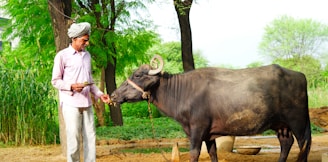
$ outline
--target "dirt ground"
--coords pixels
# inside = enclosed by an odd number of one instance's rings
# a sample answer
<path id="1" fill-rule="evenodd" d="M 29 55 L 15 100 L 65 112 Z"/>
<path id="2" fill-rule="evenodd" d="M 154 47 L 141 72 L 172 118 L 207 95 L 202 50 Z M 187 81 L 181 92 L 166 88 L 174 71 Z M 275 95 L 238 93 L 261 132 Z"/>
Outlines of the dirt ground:
<path id="1" fill-rule="evenodd" d="M 165 146 L 171 146 L 178 141 L 180 146 L 189 144 L 187 139 L 166 139 L 154 140 L 129 141 L 112 140 L 110 141 L 97 141 L 97 162 L 116 162 L 120 161 L 125 162 L 163 162 L 170 161 L 172 154 L 170 153 L 149 153 L 145 154 L 139 153 L 124 153 L 119 149 L 123 147 L 158 147 L 158 145 Z M 218 152 L 219 162 L 232 162 L 241 161 L 260 162 L 264 161 L 269 162 L 274 162 L 278 161 L 280 151 L 279 142 L 275 137 L 258 138 L 250 137 L 236 137 L 235 146 L 240 146 L 253 145 L 262 146 L 262 150 L 256 155 L 243 155 L 238 153 L 234 150 L 233 152 Z M 0 161 L 7 162 L 65 162 L 66 160 L 61 153 L 61 147 L 58 145 L 49 145 L 45 146 L 21 147 L 0 148 Z M 328 153 L 328 131 L 319 135 L 312 136 L 312 145 L 308 160 L 310 162 L 320 162 L 322 158 L 322 153 Z M 328 107 L 322 107 L 324 108 L 310 109 L 310 117 L 312 122 L 327 130 L 328 130 Z M 287 161 L 291 162 L 295 162 L 299 151 L 296 140 L 295 141 Z M 209 156 L 206 152 L 202 152 L 199 161 L 202 162 L 210 162 Z M 189 152 L 180 152 L 180 161 L 188 161 L 189 157 Z"/>

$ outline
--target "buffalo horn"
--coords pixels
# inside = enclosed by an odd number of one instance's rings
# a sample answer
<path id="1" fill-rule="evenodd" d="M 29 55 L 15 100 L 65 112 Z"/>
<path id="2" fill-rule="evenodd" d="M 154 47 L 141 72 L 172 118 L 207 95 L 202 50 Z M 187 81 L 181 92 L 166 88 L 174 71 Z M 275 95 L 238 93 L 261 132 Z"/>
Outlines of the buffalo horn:
<path id="1" fill-rule="evenodd" d="M 151 75 L 155 75 L 162 71 L 164 64 L 162 57 L 158 55 L 156 55 L 151 59 L 150 64 L 151 65 L 152 65 L 154 61 L 155 62 L 157 59 L 159 62 L 158 68 L 157 66 L 155 67 L 151 67 L 153 68 L 157 68 L 155 69 L 149 70 L 148 74 Z"/>

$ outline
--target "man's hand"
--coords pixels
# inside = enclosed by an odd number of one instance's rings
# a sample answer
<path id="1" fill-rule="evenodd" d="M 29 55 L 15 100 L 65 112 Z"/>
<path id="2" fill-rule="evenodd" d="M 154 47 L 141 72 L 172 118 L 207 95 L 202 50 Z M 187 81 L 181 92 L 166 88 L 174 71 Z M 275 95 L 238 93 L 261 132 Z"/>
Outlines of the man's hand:
<path id="1" fill-rule="evenodd" d="M 111 102 L 110 98 L 108 94 L 105 94 L 100 97 L 103 102 L 107 104 L 111 103 Z"/>
<path id="2" fill-rule="evenodd" d="M 71 89 L 72 91 L 81 92 L 85 86 L 85 84 L 81 83 L 76 83 L 71 85 Z"/>

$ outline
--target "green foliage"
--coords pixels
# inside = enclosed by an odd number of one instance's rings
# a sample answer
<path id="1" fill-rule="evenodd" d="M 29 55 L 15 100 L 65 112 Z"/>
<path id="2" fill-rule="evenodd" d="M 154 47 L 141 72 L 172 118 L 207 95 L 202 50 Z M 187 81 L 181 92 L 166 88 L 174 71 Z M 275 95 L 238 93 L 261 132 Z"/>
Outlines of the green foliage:
<path id="1" fill-rule="evenodd" d="M 313 134 L 317 134 L 325 132 L 326 131 L 322 128 L 312 123 L 311 124 L 311 133 Z"/>
<path id="2" fill-rule="evenodd" d="M 326 65 L 324 69 L 323 69 L 317 74 L 317 78 L 315 78 L 316 82 L 316 87 L 314 88 L 320 88 L 327 89 L 328 87 L 328 66 Z"/>
<path id="3" fill-rule="evenodd" d="M 121 105 L 122 113 L 122 115 L 126 117 L 146 118 L 147 118 L 151 117 L 148 109 L 148 104 L 145 100 L 144 102 L 128 103 L 123 103 L 125 104 Z M 155 118 L 162 117 L 162 115 L 156 107 L 152 104 L 150 104 L 150 109 L 152 117 Z"/>
<path id="4" fill-rule="evenodd" d="M 173 74 L 183 72 L 183 63 L 181 55 L 181 43 L 179 42 L 166 42 L 168 43 L 159 44 L 155 44 L 147 53 L 150 55 L 158 54 L 163 57 L 164 61 L 164 71 L 166 71 Z M 208 65 L 208 60 L 207 60 L 203 57 L 199 51 L 195 51 L 193 55 L 195 64 L 195 68 L 207 67 Z"/>
<path id="5" fill-rule="evenodd" d="M 297 71 L 299 71 L 305 74 L 308 82 L 308 86 L 311 87 L 317 87 L 320 82 L 321 78 L 321 74 L 322 68 L 321 70 L 321 65 L 320 61 L 316 59 L 309 55 L 305 55 L 299 58 L 278 59 L 277 59 L 272 62 L 275 63 L 287 68 Z"/>
<path id="6" fill-rule="evenodd" d="M 276 133 L 274 130 L 270 129 L 265 131 L 261 134 L 264 136 L 275 135 Z"/>
<path id="7" fill-rule="evenodd" d="M 49 72 L 51 71 L 53 58 L 55 54 L 55 47 L 52 27 L 50 17 L 48 11 L 47 1 L 35 1 L 36 3 L 32 5 L 33 1 L 25 1 L 13 0 L 2 3 L 1 9 L 5 11 L 10 17 L 7 24 L 4 24 L 3 28 L 2 39 L 7 41 L 0 56 L 1 58 L 0 66 L 2 66 L 11 69 L 27 69 L 32 67 L 35 69 L 40 69 L 39 74 L 45 76 L 43 77 L 49 76 Z M 19 38 L 19 42 L 18 47 L 12 48 L 8 42 L 13 41 L 14 38 Z"/>
<path id="8" fill-rule="evenodd" d="M 142 62 L 148 62 L 150 57 L 153 57 L 148 55 L 147 56 L 146 52 L 150 47 L 158 41 L 157 37 L 159 37 L 155 33 L 148 31 L 136 31 L 132 29 L 128 29 L 130 30 L 126 31 L 124 36 L 120 37 L 120 38 L 117 43 L 116 41 L 117 53 L 117 58 L 118 60 L 116 68 L 117 68 L 116 72 L 122 75 L 125 69 L 131 67 L 138 66 L 142 64 Z"/>
<path id="9" fill-rule="evenodd" d="M 267 25 L 265 29 L 265 33 L 259 46 L 261 54 L 268 58 L 272 60 L 273 63 L 279 64 L 287 68 L 302 72 L 306 75 L 309 87 L 314 88 L 327 84 L 327 77 L 323 71 L 324 68 L 322 62 L 319 58 L 323 58 L 326 53 L 324 46 L 327 44 L 328 38 L 328 26 L 324 24 L 314 21 L 310 19 L 300 19 L 298 20 L 287 16 L 283 16 L 279 18 L 274 20 L 271 24 Z"/>
<path id="10" fill-rule="evenodd" d="M 168 138 L 186 138 L 185 134 L 182 130 L 182 127 L 178 123 L 171 119 L 166 117 L 159 118 L 155 118 L 151 120 L 147 118 L 124 117 L 124 126 L 118 127 L 101 127 L 97 128 L 97 139 L 112 139 L 131 140 L 148 139 L 155 138 L 153 139 Z"/>
<path id="11" fill-rule="evenodd" d="M 145 1 L 127 1 L 119 0 L 115 1 L 115 11 L 112 10 L 111 1 L 105 0 L 98 4 L 92 3 L 88 1 L 80 1 L 79 5 L 75 6 L 74 9 L 80 17 L 78 22 L 86 21 L 92 23 L 92 30 L 89 50 L 98 67 L 106 67 L 110 63 L 114 64 L 118 75 L 123 75 L 126 70 L 132 68 L 130 67 L 138 66 L 143 62 L 148 61 L 151 56 L 146 55 L 145 52 L 154 44 L 159 41 L 158 34 L 152 32 L 152 27 L 151 22 L 139 16 L 138 12 L 145 12 L 146 9 L 144 5 Z"/>
<path id="12" fill-rule="evenodd" d="M 312 108 L 318 108 L 323 106 L 327 106 L 328 104 L 328 99 L 327 101 L 328 95 L 328 90 L 327 86 L 323 86 L 325 87 L 319 86 L 321 87 L 314 88 L 310 88 L 308 89 L 308 93 L 309 107 Z M 327 85 L 327 83 L 325 84 Z"/>
<path id="13" fill-rule="evenodd" d="M 283 16 L 277 19 L 276 19 L 270 24 L 265 27 L 265 32 L 259 47 L 261 53 L 272 60 L 281 59 L 285 59 L 294 58 L 299 59 L 303 56 L 317 56 L 324 52 L 319 50 L 322 45 L 328 40 L 328 26 L 314 21 L 310 19 L 302 19 L 298 20 L 287 16 Z"/>
<path id="14" fill-rule="evenodd" d="M 43 144 L 54 143 L 56 138 L 58 140 L 58 127 L 56 122 L 56 101 L 52 99 L 50 94 L 53 93 L 51 86 L 46 82 L 39 82 L 34 78 L 38 78 L 38 71 L 32 70 L 21 71 L 17 70 L 1 69 L 0 72 L 0 94 L 1 98 L 0 101 L 1 105 L 0 114 L 0 141 L 6 144 L 12 143 L 16 145 L 35 144 Z"/>
<path id="15" fill-rule="evenodd" d="M 54 42 L 53 31 L 52 29 L 50 15 L 49 16 L 47 1 L 30 1 L 13 0 L 2 3 L 1 9 L 3 9 L 6 14 L 10 16 L 9 22 L 4 27 L 3 38 L 9 41 L 14 39 L 12 38 L 20 38 L 20 42 L 21 41 L 29 45 L 33 45 L 40 49 L 42 45 L 42 47 L 49 45 L 54 49 Z"/>
<path id="16" fill-rule="evenodd" d="M 259 61 L 254 61 L 256 62 L 253 62 L 247 65 L 248 68 L 252 68 L 259 67 L 264 65 L 263 62 Z"/>
<path id="17" fill-rule="evenodd" d="M 8 19 L 1 17 L 0 20 L 0 27 L 2 27 L 8 24 Z"/>

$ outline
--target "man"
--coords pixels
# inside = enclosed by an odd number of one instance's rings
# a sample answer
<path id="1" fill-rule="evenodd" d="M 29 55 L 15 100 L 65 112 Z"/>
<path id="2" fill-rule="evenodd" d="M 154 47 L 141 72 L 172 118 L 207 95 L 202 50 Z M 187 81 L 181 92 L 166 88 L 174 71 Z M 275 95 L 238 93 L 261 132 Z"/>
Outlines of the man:
<path id="1" fill-rule="evenodd" d="M 52 76 L 52 85 L 59 90 L 60 107 L 62 107 L 62 111 L 66 127 L 67 143 L 67 162 L 76 162 L 80 160 L 80 142 L 79 138 L 82 132 L 84 151 L 84 162 L 92 162 L 96 161 L 96 143 L 95 128 L 91 97 L 90 92 L 94 95 L 96 99 L 100 98 L 103 102 L 108 103 L 110 102 L 109 95 L 105 94 L 98 89 L 94 83 L 91 73 L 91 57 L 89 52 L 84 49 L 89 43 L 90 28 L 91 28 L 90 24 L 86 22 L 80 23 L 73 23 L 68 30 L 68 36 L 72 39 L 72 43 L 66 48 L 57 53 L 55 57 Z"/>

